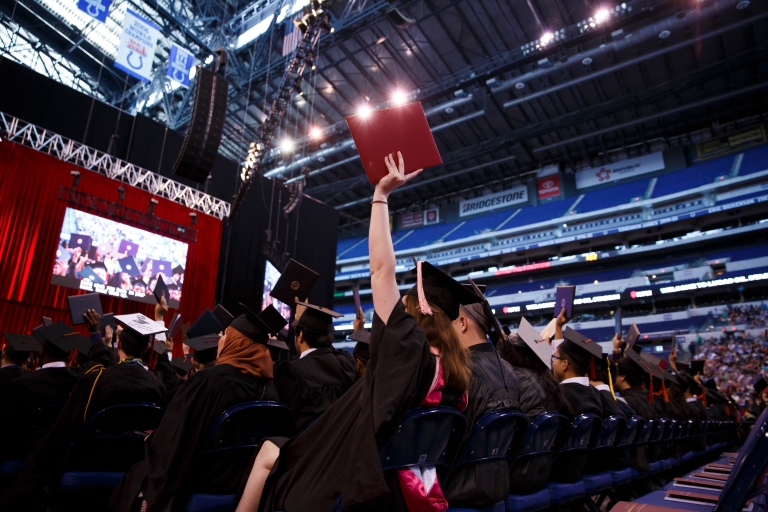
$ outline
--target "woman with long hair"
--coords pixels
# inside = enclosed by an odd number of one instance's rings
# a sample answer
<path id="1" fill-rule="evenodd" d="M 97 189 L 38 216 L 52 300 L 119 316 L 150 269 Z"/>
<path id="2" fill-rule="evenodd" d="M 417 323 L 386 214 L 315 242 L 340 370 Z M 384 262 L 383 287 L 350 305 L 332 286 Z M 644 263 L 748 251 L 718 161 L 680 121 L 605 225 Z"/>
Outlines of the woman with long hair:
<path id="1" fill-rule="evenodd" d="M 403 157 L 398 153 L 398 163 L 391 154 L 385 159 L 388 173 L 377 185 L 373 196 L 369 238 L 374 315 L 370 346 L 370 358 L 363 377 L 307 429 L 289 440 L 283 438 L 265 441 L 260 449 L 238 507 L 238 511 L 306 511 L 329 512 L 339 505 L 345 510 L 427 510 L 444 511 L 448 507 L 437 484 L 431 484 L 434 472 L 427 468 L 415 468 L 384 475 L 377 453 L 398 426 L 407 410 L 419 405 L 450 405 L 460 408 L 465 404 L 469 378 L 468 360 L 451 323 L 458 315 L 460 302 L 475 303 L 480 300 L 451 278 L 426 263 L 417 263 L 417 284 L 402 301 L 395 276 L 395 256 L 389 228 L 388 196 L 392 191 L 418 175 L 420 171 L 405 176 Z"/>

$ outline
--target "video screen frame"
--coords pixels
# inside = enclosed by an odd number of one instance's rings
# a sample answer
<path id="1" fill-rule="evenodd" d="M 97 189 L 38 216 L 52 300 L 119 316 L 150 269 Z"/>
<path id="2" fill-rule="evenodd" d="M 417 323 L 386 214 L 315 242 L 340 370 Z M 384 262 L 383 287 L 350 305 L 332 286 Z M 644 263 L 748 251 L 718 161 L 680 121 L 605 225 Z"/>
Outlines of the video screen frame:
<path id="1" fill-rule="evenodd" d="M 180 307 L 189 247 L 187 243 L 97 215 L 67 206 L 58 239 L 58 245 L 54 257 L 51 284 L 64 287 L 98 293 L 149 304 L 156 304 L 153 291 L 160 273 L 169 289 L 168 306 L 176 310 Z"/>

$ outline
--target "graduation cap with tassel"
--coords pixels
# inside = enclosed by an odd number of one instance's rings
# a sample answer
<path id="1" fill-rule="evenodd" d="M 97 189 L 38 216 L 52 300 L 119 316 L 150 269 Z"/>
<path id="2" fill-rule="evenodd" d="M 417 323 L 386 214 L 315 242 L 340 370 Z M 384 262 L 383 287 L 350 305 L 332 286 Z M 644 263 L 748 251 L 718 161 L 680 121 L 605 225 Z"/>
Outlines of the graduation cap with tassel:
<path id="1" fill-rule="evenodd" d="M 563 334 L 565 340 L 559 346 L 560 352 L 565 354 L 575 363 L 583 369 L 589 371 L 589 376 L 593 381 L 596 377 L 596 361 L 602 360 L 602 349 L 599 344 L 595 342 L 568 326 Z"/>

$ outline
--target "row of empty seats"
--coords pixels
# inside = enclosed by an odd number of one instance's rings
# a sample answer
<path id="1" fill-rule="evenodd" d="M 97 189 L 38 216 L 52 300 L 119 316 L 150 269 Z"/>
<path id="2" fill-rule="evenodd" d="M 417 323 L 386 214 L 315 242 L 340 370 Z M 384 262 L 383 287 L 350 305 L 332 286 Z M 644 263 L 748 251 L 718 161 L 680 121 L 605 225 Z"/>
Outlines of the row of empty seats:
<path id="1" fill-rule="evenodd" d="M 736 176 L 744 176 L 766 170 L 768 158 L 768 145 L 746 150 L 743 154 L 731 154 L 653 178 L 642 178 L 629 182 L 619 183 L 585 192 L 579 202 L 575 202 L 583 194 L 577 194 L 563 201 L 546 202 L 537 206 L 527 206 L 463 220 L 396 232 L 401 241 L 395 245 L 396 251 L 467 238 L 475 235 L 534 224 L 562 217 L 569 212 L 581 214 L 611 208 L 644 199 L 651 181 L 656 180 L 650 197 L 655 199 L 716 182 L 731 176 L 732 170 L 738 170 Z M 360 243 L 365 237 L 339 239 L 337 251 L 338 259 L 344 260 L 368 255 L 367 243 Z M 640 220 L 642 214 L 635 213 L 615 218 L 592 221 L 563 228 L 565 232 L 584 230 L 632 220 Z M 653 216 L 673 214 L 678 211 L 703 206 L 703 199 L 697 198 L 654 209 Z M 739 197 L 717 201 L 716 206 L 735 200 L 759 196 L 765 192 L 756 192 Z M 741 162 L 740 166 L 735 165 L 737 157 Z"/>

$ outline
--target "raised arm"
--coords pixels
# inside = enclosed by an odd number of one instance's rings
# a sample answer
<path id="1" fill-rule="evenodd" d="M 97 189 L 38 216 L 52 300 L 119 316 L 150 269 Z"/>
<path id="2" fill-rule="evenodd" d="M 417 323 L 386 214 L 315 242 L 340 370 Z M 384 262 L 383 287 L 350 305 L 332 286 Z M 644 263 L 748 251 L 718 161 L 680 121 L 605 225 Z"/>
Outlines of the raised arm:
<path id="1" fill-rule="evenodd" d="M 369 248 L 372 292 L 375 311 L 382 321 L 386 324 L 396 302 L 400 300 L 400 296 L 395 275 L 395 256 L 390 231 L 389 222 L 388 197 L 391 192 L 419 174 L 421 169 L 405 177 L 402 154 L 398 152 L 398 166 L 391 154 L 384 159 L 389 173 L 376 186 L 373 197 L 369 233 Z"/>

